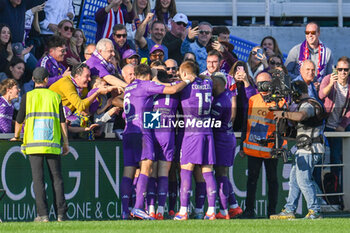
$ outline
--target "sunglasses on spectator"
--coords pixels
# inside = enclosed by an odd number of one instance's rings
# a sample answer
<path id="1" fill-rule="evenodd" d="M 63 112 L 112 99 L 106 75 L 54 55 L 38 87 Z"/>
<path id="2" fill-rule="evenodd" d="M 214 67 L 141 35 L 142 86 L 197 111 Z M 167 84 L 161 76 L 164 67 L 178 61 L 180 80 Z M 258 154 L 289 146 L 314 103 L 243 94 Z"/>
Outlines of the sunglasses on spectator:
<path id="1" fill-rule="evenodd" d="M 316 31 L 305 31 L 305 35 L 309 35 L 311 32 L 312 35 L 316 35 Z"/>
<path id="2" fill-rule="evenodd" d="M 64 31 L 66 31 L 70 30 L 71 33 L 72 31 L 73 33 L 74 29 L 73 27 L 65 26 L 63 27 Z"/>
<path id="3" fill-rule="evenodd" d="M 176 24 L 180 26 L 181 25 L 185 27 L 188 27 L 186 26 L 188 25 L 183 22 L 176 22 Z"/>
<path id="4" fill-rule="evenodd" d="M 120 37 L 126 38 L 127 36 L 127 34 L 115 34 L 113 35 L 117 37 L 118 38 L 122 38 Z"/>
<path id="5" fill-rule="evenodd" d="M 340 72 L 344 71 L 347 72 L 349 71 L 349 68 L 337 68 L 337 71 Z"/>
<path id="6" fill-rule="evenodd" d="M 203 35 L 203 34 L 208 35 L 212 32 L 208 31 L 205 31 L 202 30 L 198 32 Z"/>
<path id="7" fill-rule="evenodd" d="M 252 51 L 251 53 L 252 55 L 256 55 L 258 53 L 256 51 Z"/>
<path id="8" fill-rule="evenodd" d="M 281 66 L 283 65 L 279 62 L 277 62 L 273 60 L 271 60 L 270 63 L 272 65 Z"/>
<path id="9" fill-rule="evenodd" d="M 168 67 L 166 68 L 168 72 L 169 71 L 171 70 L 172 71 L 177 71 L 178 67 L 174 66 L 176 67 Z"/>

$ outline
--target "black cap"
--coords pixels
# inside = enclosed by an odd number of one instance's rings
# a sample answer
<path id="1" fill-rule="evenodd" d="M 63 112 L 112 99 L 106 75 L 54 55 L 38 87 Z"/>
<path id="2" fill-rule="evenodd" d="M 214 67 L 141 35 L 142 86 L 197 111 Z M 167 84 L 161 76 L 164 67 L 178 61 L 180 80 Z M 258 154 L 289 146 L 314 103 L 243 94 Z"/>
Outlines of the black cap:
<path id="1" fill-rule="evenodd" d="M 49 77 L 49 73 L 45 68 L 41 67 L 38 67 L 34 69 L 33 74 L 33 81 L 36 83 L 43 83 L 44 81 L 44 79 Z"/>

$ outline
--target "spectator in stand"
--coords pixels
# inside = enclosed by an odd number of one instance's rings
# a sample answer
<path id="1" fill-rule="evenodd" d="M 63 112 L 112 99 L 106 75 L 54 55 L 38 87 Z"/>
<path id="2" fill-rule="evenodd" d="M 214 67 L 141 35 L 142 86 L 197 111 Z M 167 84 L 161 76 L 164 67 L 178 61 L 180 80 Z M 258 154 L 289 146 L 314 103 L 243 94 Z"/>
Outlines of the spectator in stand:
<path id="1" fill-rule="evenodd" d="M 259 73 L 266 69 L 267 69 L 268 65 L 266 56 L 265 52 L 261 46 L 257 46 L 253 48 L 249 55 L 249 57 L 247 63 L 249 75 L 255 80 L 255 79 Z"/>
<path id="2" fill-rule="evenodd" d="M 121 58 L 118 52 L 115 49 L 114 54 L 115 54 L 111 59 L 110 63 L 113 64 L 114 67 L 116 71 L 115 72 L 115 76 L 119 78 L 121 78 Z"/>
<path id="3" fill-rule="evenodd" d="M 267 58 L 269 58 L 272 56 L 279 56 L 282 60 L 284 56 L 283 55 L 279 48 L 278 44 L 275 38 L 271 36 L 267 36 L 263 38 L 260 45 L 265 51 Z"/>
<path id="4" fill-rule="evenodd" d="M 125 51 L 129 49 L 131 49 L 135 50 L 135 46 L 132 41 L 127 40 L 127 33 L 125 25 L 120 24 L 116 24 L 113 28 L 113 33 L 111 37 L 109 38 L 111 39 L 113 43 L 115 48 L 121 57 L 122 57 Z"/>
<path id="5" fill-rule="evenodd" d="M 0 87 L 0 133 L 9 133 L 13 132 L 12 127 L 12 121 L 13 117 L 14 107 L 11 101 L 19 97 L 19 88 L 17 82 L 13 79 L 7 79 L 2 81 L 1 80 Z"/>
<path id="6" fill-rule="evenodd" d="M 220 42 L 218 40 L 214 40 L 213 37 L 208 44 L 207 47 L 207 51 L 208 53 L 213 50 L 217 50 L 221 55 L 222 57 L 222 61 L 220 64 L 220 71 L 226 73 L 228 73 L 230 70 L 232 66 L 237 60 L 232 54 L 232 52 L 229 52 L 233 50 L 233 45 L 229 43 L 225 42 Z M 222 45 L 225 43 L 226 45 L 227 46 Z"/>
<path id="7" fill-rule="evenodd" d="M 321 83 L 319 93 L 318 93 L 321 100 L 323 101 L 325 109 L 328 114 L 325 131 L 334 131 L 339 132 L 350 131 L 350 81 L 349 77 L 350 71 L 350 59 L 344 56 L 339 59 L 337 63 L 336 71 L 329 75 L 325 76 Z M 331 158 L 330 160 L 332 164 L 338 164 L 342 163 L 342 138 L 337 138 L 332 137 L 328 138 L 331 154 Z M 331 167 L 332 173 L 336 175 L 339 181 L 343 180 L 342 179 L 341 167 Z"/>
<path id="8" fill-rule="evenodd" d="M 102 78 L 109 84 L 113 86 L 125 87 L 127 84 L 115 76 L 119 74 L 116 71 L 116 67 L 110 62 L 114 59 L 115 53 L 114 47 L 112 41 L 106 38 L 102 38 L 96 45 L 96 49 L 91 56 L 86 62 L 89 67 L 91 71 L 91 75 L 95 76 L 96 75 Z"/>
<path id="9" fill-rule="evenodd" d="M 165 54 L 164 47 L 162 45 L 156 44 L 151 48 L 149 55 L 149 64 L 150 64 L 155 61 L 159 61 L 163 62 L 164 60 L 165 55 L 163 54 Z"/>
<path id="10" fill-rule="evenodd" d="M 117 112 L 119 108 L 114 106 L 112 106 L 112 102 L 113 98 L 108 98 L 107 95 L 99 95 L 99 97 L 94 100 L 91 104 L 89 108 L 89 114 L 94 117 L 93 118 L 93 123 L 97 123 L 100 127 L 97 131 L 95 131 L 97 137 L 103 138 L 104 137 L 103 133 L 105 130 L 106 123 L 111 120 Z M 103 87 L 104 88 L 108 88 L 108 84 L 101 78 L 99 77 L 93 77 L 91 81 L 90 86 L 92 87 L 87 96 L 88 97 L 96 92 L 99 88 Z"/>
<path id="11" fill-rule="evenodd" d="M 21 90 L 20 94 L 17 98 L 12 100 L 12 104 L 14 105 L 16 111 L 18 111 L 20 106 L 21 98 L 21 96 L 25 93 L 23 85 L 24 83 L 23 79 L 23 75 L 25 71 L 25 62 L 21 59 L 17 57 L 14 57 L 10 62 L 7 69 L 5 73 L 0 73 L 0 81 L 7 79 L 12 79 L 16 81 L 18 86 Z"/>
<path id="12" fill-rule="evenodd" d="M 43 37 L 45 43 L 46 42 L 47 42 L 50 36 L 54 34 L 58 29 L 58 24 L 63 20 L 73 20 L 74 18 L 74 10 L 72 0 L 47 0 L 45 6 L 44 10 L 45 14 L 45 19 L 42 21 L 40 23 L 41 36 Z"/>
<path id="13" fill-rule="evenodd" d="M 39 22 L 44 20 L 45 18 L 45 14 L 44 10 L 46 2 L 46 0 L 34 0 L 36 6 L 31 9 L 26 11 L 25 20 L 25 36 L 24 40 L 26 45 L 29 46 L 33 45 L 33 50 L 32 48 L 31 52 L 35 57 L 36 59 L 40 59 L 43 53 L 44 53 L 43 48 L 44 50 L 43 43 L 44 43 L 41 37 L 40 36 L 41 31 Z"/>
<path id="14" fill-rule="evenodd" d="M 74 25 L 72 21 L 70 20 L 62 20 L 58 25 L 58 27 L 56 33 L 59 37 L 60 36 L 65 39 L 66 45 L 66 53 L 62 62 L 62 64 L 66 67 L 71 67 L 80 63 L 80 57 L 77 51 L 77 47 L 75 42 L 72 38 L 74 29 Z"/>
<path id="15" fill-rule="evenodd" d="M 221 66 L 221 69 L 226 71 L 225 72 L 228 74 L 233 65 L 238 59 L 237 55 L 233 52 L 234 48 L 234 45 L 230 43 L 230 33 L 229 29 L 225 26 L 216 26 L 218 27 L 213 27 L 213 33 L 212 31 L 213 36 L 217 36 L 217 41 L 223 46 L 224 50 L 222 53 L 223 56 L 225 61 Z M 211 42 L 210 45 L 212 44 Z"/>
<path id="16" fill-rule="evenodd" d="M 151 12 L 151 8 L 149 0 L 134 0 L 133 3 L 133 7 L 132 7 L 135 17 L 133 20 L 133 22 L 126 25 L 128 37 L 129 39 L 134 40 L 136 31 L 140 24 L 140 23 L 144 21 L 147 15 L 147 14 Z M 146 27 L 144 36 L 147 37 L 148 35 L 149 24 Z"/>
<path id="17" fill-rule="evenodd" d="M 306 25 L 305 32 L 305 38 L 306 38 L 304 42 L 295 46 L 290 50 L 287 58 L 285 62 L 285 65 L 293 81 L 300 73 L 301 65 L 303 61 L 307 60 L 311 60 L 316 66 L 317 71 L 316 74 L 317 78 L 317 82 L 321 82 L 324 76 L 332 73 L 333 60 L 332 51 L 323 43 L 319 40 L 320 34 L 320 26 L 315 22 L 311 22 Z"/>
<path id="18" fill-rule="evenodd" d="M 188 19 L 186 15 L 181 13 L 177 13 L 173 18 L 171 22 L 171 27 L 170 31 L 167 31 L 165 36 L 163 40 L 164 45 L 168 48 L 168 57 L 174 59 L 179 64 L 181 63 L 183 59 L 183 55 L 181 53 L 181 45 L 186 36 L 186 28 L 188 23 Z"/>
<path id="19" fill-rule="evenodd" d="M 167 72 L 168 75 L 172 78 L 178 77 L 177 72 L 178 74 L 178 64 L 175 60 L 171 59 L 169 59 L 165 61 L 166 68 Z"/>
<path id="20" fill-rule="evenodd" d="M 33 7 L 35 3 L 34 1 L 12 0 L 0 0 L 0 23 L 8 25 L 8 27 L 10 30 L 12 34 L 12 42 L 14 43 L 19 42 L 23 43 L 24 38 L 25 26 L 25 12 Z"/>
<path id="21" fill-rule="evenodd" d="M 76 51 L 72 51 L 75 53 L 79 55 L 80 61 L 85 61 L 84 53 L 86 46 L 86 42 L 87 40 L 84 33 L 81 29 L 78 28 L 74 30 L 72 40 L 73 38 L 72 44 L 75 44 L 76 46 Z M 74 46 L 73 49 L 75 48 Z"/>
<path id="22" fill-rule="evenodd" d="M 315 71 L 316 67 L 314 63 L 310 60 L 306 60 L 301 64 L 300 71 L 300 75 L 295 78 L 292 82 L 299 80 L 303 81 L 307 84 L 308 88 L 308 93 L 309 97 L 313 98 L 317 100 L 321 103 L 322 103 L 318 96 L 319 83 L 314 81 L 315 79 Z"/>
<path id="23" fill-rule="evenodd" d="M 135 76 L 135 72 L 134 70 L 135 66 L 130 64 L 128 64 L 124 66 L 122 70 L 122 74 L 123 78 L 127 84 L 128 84 L 132 83 L 135 79 L 136 78 Z"/>
<path id="24" fill-rule="evenodd" d="M 147 38 L 143 36 L 146 28 L 146 25 L 152 20 L 153 14 L 154 13 L 149 13 L 144 21 L 141 23 L 136 32 L 135 39 L 136 42 L 139 47 L 139 54 L 141 58 L 145 57 L 149 58 L 148 55 L 149 55 L 151 50 L 154 45 L 159 44 L 157 45 L 162 45 L 163 48 L 164 58 L 166 61 L 168 58 L 168 48 L 164 45 L 163 44 L 163 38 L 165 37 L 166 31 L 164 23 L 160 21 L 154 21 L 151 26 L 150 35 L 151 33 L 151 38 Z"/>
<path id="25" fill-rule="evenodd" d="M 152 13 L 154 13 L 155 17 L 154 17 L 156 21 L 161 21 L 166 25 L 167 31 L 170 31 L 172 27 L 172 18 L 176 15 L 177 11 L 176 8 L 176 4 L 175 0 L 156 0 L 155 7 L 153 11 L 152 9 Z"/>
<path id="26" fill-rule="evenodd" d="M 0 24 L 0 72 L 4 72 L 10 61 L 13 57 L 13 54 L 11 40 L 11 33 L 10 29 L 7 25 L 3 24 Z"/>
<path id="27" fill-rule="evenodd" d="M 290 86 L 290 78 L 288 74 L 288 72 L 282 61 L 281 57 L 280 57 L 276 55 L 273 55 L 268 58 L 268 68 L 264 71 L 266 71 L 271 74 L 273 78 L 276 76 L 282 76 L 283 74 L 284 79 L 280 81 L 282 81 L 288 86 Z"/>
<path id="28" fill-rule="evenodd" d="M 96 44 L 90 43 L 92 44 L 88 44 L 85 49 L 84 52 L 84 56 L 86 62 L 92 55 L 96 48 Z"/>
<path id="29" fill-rule="evenodd" d="M 131 64 L 135 66 L 139 64 L 140 64 L 140 57 L 136 52 L 135 50 L 129 49 L 127 50 L 123 53 L 122 62 L 122 67 L 123 67 L 128 64 Z"/>
<path id="30" fill-rule="evenodd" d="M 134 18 L 134 13 L 132 10 L 132 5 L 130 0 L 107 0 L 108 4 L 107 6 L 99 9 L 95 14 L 95 20 L 97 24 L 97 30 L 95 40 L 97 42 L 103 38 L 110 38 L 113 32 L 112 30 L 115 24 L 120 24 L 124 25 L 127 23 L 131 23 Z"/>
<path id="31" fill-rule="evenodd" d="M 225 75 L 226 81 L 225 88 L 229 90 L 230 90 L 232 85 L 234 85 L 235 82 L 232 76 L 220 70 L 220 65 L 222 64 L 223 60 L 223 58 L 220 52 L 216 50 L 212 50 L 210 51 L 209 51 L 206 62 L 207 64 L 207 69 L 203 72 L 200 74 L 210 77 L 215 73 L 217 72 L 221 72 Z"/>
<path id="32" fill-rule="evenodd" d="M 38 61 L 37 67 L 38 66 L 46 68 L 49 73 L 49 78 L 47 83 L 48 87 L 58 80 L 65 76 L 69 76 L 70 74 L 70 70 L 65 67 L 62 63 L 67 50 L 66 45 L 66 41 L 62 37 L 56 36 L 52 36 L 49 40 L 47 45 L 48 47 L 48 54 Z M 32 82 L 33 84 L 33 89 L 34 87 L 34 82 Z"/>
<path id="33" fill-rule="evenodd" d="M 201 22 L 198 26 L 194 28 L 190 28 L 187 36 L 183 42 L 181 46 L 181 53 L 184 54 L 188 52 L 190 52 L 194 53 L 196 57 L 196 61 L 198 62 L 200 68 L 200 72 L 202 72 L 206 70 L 206 66 L 207 52 L 206 47 L 208 44 L 211 38 L 212 34 L 212 26 L 210 23 L 206 22 Z"/>
<path id="34" fill-rule="evenodd" d="M 192 52 L 186 52 L 184 55 L 183 61 L 182 62 L 189 60 L 190 60 L 197 63 L 195 54 Z"/>
<path id="35" fill-rule="evenodd" d="M 85 111 L 87 112 L 90 105 L 100 94 L 105 94 L 113 90 L 111 87 L 103 87 L 99 88 L 96 92 L 88 97 L 86 97 L 88 92 L 88 85 L 91 80 L 90 75 L 90 69 L 86 64 L 82 63 L 73 67 L 71 75 L 67 75 L 55 83 L 51 87 L 50 85 L 50 90 L 54 91 L 60 95 L 62 99 L 62 103 L 67 117 L 72 115 L 76 111 L 79 113 Z"/>
<path id="36" fill-rule="evenodd" d="M 237 61 L 231 69 L 229 73 L 234 79 L 236 83 L 237 93 L 238 91 L 237 100 L 237 112 L 233 127 L 234 132 L 242 132 L 245 130 L 247 122 L 248 102 L 249 98 L 257 93 L 256 90 L 253 78 L 249 75 L 248 68 L 245 62 L 241 61 Z M 244 136 L 246 135 L 241 135 Z"/>

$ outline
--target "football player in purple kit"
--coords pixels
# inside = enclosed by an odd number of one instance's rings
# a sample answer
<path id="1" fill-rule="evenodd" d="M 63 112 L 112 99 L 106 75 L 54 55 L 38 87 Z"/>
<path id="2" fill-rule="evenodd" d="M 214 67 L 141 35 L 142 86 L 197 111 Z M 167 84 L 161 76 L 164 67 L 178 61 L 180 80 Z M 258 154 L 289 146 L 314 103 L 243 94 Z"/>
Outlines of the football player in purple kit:
<path id="1" fill-rule="evenodd" d="M 232 111 L 236 111 L 236 92 L 232 92 L 226 89 L 225 88 L 227 82 L 226 75 L 220 72 L 214 72 L 211 77 L 213 81 L 213 100 L 211 114 L 214 119 L 221 121 L 221 128 L 213 128 L 213 133 L 215 144 L 215 151 L 216 157 L 215 172 L 220 201 L 220 212 L 216 216 L 217 219 L 231 219 L 228 210 L 229 182 L 228 175 L 229 166 L 230 168 L 233 164 L 236 143 L 236 139 L 233 130 L 231 116 L 236 114 L 232 114 Z"/>
<path id="2" fill-rule="evenodd" d="M 125 88 L 124 99 L 124 107 L 126 126 L 124 130 L 123 139 L 124 169 L 121 187 L 122 205 L 123 209 L 122 218 L 126 220 L 129 216 L 128 202 L 132 193 L 132 181 L 136 169 L 139 165 L 141 169 L 136 188 L 136 201 L 134 207 L 131 211 L 131 216 L 136 218 L 154 220 L 144 210 L 144 197 L 147 190 L 148 181 L 152 164 L 155 159 L 153 146 L 154 140 L 153 130 L 144 128 L 144 112 L 151 112 L 153 107 L 153 95 L 158 94 L 174 94 L 180 91 L 193 81 L 195 77 L 188 75 L 182 79 L 184 80 L 173 86 L 166 86 L 150 81 L 152 73 L 151 69 L 146 64 L 142 64 L 135 67 L 135 73 L 136 79 Z M 153 118 L 160 117 L 155 114 Z"/>
<path id="3" fill-rule="evenodd" d="M 180 211 L 175 215 L 174 220 L 188 220 L 188 215 L 189 193 L 190 193 L 192 184 L 192 173 L 195 165 L 200 165 L 202 173 L 206 183 L 208 203 L 208 209 L 204 219 L 215 220 L 215 214 L 216 184 L 213 172 L 213 164 L 215 164 L 215 153 L 213 137 L 211 126 L 213 125 L 210 116 L 212 97 L 212 82 L 210 78 L 203 79 L 196 77 L 193 83 L 185 88 L 181 93 L 181 104 L 183 109 L 185 130 L 184 137 L 182 143 L 180 162 L 181 166 L 181 170 L 180 175 L 181 179 L 180 194 Z M 194 63 L 190 61 L 185 61 L 180 67 L 180 77 L 183 79 L 189 75 L 193 75 L 197 76 L 196 67 Z M 220 128 L 220 125 L 214 125 Z"/>
<path id="4" fill-rule="evenodd" d="M 150 216 L 154 215 L 157 220 L 164 220 L 164 207 L 166 202 L 168 190 L 168 177 L 171 164 L 173 160 L 175 149 L 175 131 L 174 126 L 171 122 L 175 122 L 175 117 L 177 109 L 179 102 L 179 93 L 172 95 L 166 94 L 168 95 L 161 94 L 154 96 L 154 105 L 153 112 L 160 112 L 161 116 L 160 118 L 162 126 L 166 126 L 164 128 L 156 129 L 154 131 L 155 139 L 154 148 L 157 162 L 155 162 L 152 171 L 156 173 L 157 180 L 150 178 L 148 186 L 152 186 L 152 182 L 157 181 L 157 192 L 152 192 L 157 193 L 158 201 L 158 207 L 156 216 L 154 210 L 154 202 L 148 206 L 148 211 Z M 169 83 L 172 81 L 168 76 L 167 72 L 163 70 L 158 70 L 157 79 L 163 83 Z M 173 85 L 178 82 L 176 82 L 171 84 Z M 153 185 L 154 190 L 156 185 Z"/>

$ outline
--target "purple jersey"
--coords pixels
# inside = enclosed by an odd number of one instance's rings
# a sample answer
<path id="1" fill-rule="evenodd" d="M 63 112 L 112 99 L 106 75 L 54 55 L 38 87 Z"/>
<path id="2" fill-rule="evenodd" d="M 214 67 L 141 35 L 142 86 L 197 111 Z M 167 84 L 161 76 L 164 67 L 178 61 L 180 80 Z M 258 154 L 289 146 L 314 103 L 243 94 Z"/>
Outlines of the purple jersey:
<path id="1" fill-rule="evenodd" d="M 218 96 L 213 99 L 211 114 L 213 119 L 220 120 L 221 122 L 221 127 L 219 128 L 215 128 L 213 129 L 213 133 L 233 133 L 232 128 L 231 114 L 232 112 L 232 93 L 227 90 L 223 92 Z"/>
<path id="2" fill-rule="evenodd" d="M 181 103 L 183 111 L 184 116 L 185 130 L 185 134 L 191 133 L 210 134 L 212 133 L 211 126 L 211 122 L 210 115 L 212 99 L 212 79 L 203 79 L 196 77 L 193 83 L 184 88 L 181 94 Z M 209 126 L 204 123 L 209 121 Z"/>
<path id="3" fill-rule="evenodd" d="M 213 128 L 213 134 L 215 147 L 216 161 L 216 165 L 221 166 L 232 166 L 233 162 L 235 146 L 236 146 L 236 141 L 235 136 L 233 132 L 231 119 L 232 107 L 232 93 L 227 90 L 215 97 L 213 101 L 211 114 L 214 119 L 221 121 L 221 128 Z"/>
<path id="4" fill-rule="evenodd" d="M 142 133 L 146 131 L 143 128 L 143 124 L 144 112 L 151 112 L 153 108 L 153 95 L 163 93 L 165 86 L 152 81 L 145 81 L 137 79 L 134 81 L 125 88 L 124 101 L 124 108 L 126 124 L 124 131 L 124 133 Z"/>
<path id="5" fill-rule="evenodd" d="M 65 72 L 66 68 L 62 63 L 56 61 L 52 56 L 48 55 L 40 59 L 37 64 L 37 67 L 42 67 L 46 68 L 49 73 L 49 77 L 47 85 L 47 88 L 55 82 L 62 78 L 63 73 Z"/>
<path id="6" fill-rule="evenodd" d="M 174 121 L 176 115 L 177 109 L 179 102 L 179 94 L 169 95 L 159 94 L 161 95 L 158 95 L 154 96 L 154 104 L 153 111 L 158 111 L 162 114 L 160 118 L 161 120 L 161 124 L 167 126 L 171 126 L 169 127 L 174 128 L 170 121 Z M 162 130 L 156 129 L 155 132 L 160 131 L 164 131 Z"/>
<path id="7" fill-rule="evenodd" d="M 0 133 L 11 133 L 12 129 L 12 121 L 14 109 L 14 107 L 12 104 L 8 103 L 6 99 L 4 97 L 0 96 Z"/>

